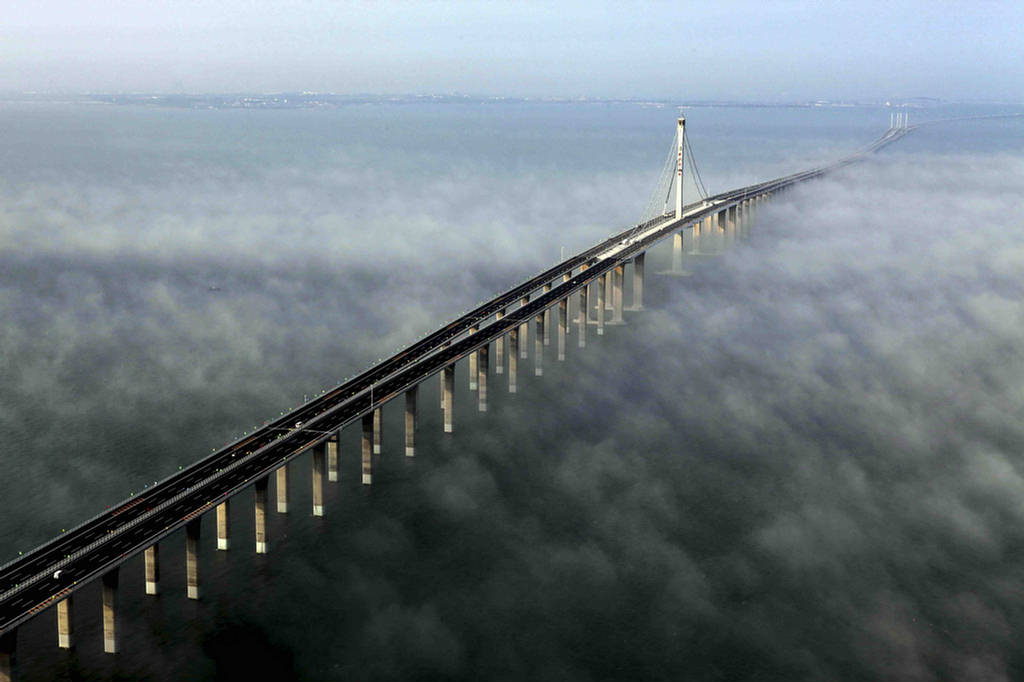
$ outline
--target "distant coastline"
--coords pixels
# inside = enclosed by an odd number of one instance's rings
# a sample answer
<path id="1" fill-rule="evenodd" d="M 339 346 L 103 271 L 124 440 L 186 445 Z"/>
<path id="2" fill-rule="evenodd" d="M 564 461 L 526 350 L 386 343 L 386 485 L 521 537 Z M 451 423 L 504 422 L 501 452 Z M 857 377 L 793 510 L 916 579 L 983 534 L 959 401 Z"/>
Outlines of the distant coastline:
<path id="1" fill-rule="evenodd" d="M 957 103 L 928 97 L 895 98 L 870 100 L 824 100 L 780 102 L 609 98 L 569 97 L 513 97 L 452 94 L 408 95 L 345 94 L 310 92 L 278 93 L 198 93 L 194 94 L 130 93 L 53 94 L 28 92 L 24 93 L 0 93 L 0 102 L 74 103 L 104 105 L 121 105 L 195 109 L 315 109 L 378 104 L 487 104 L 532 103 L 625 105 L 662 108 L 738 107 L 743 108 L 850 108 L 857 107 L 927 108 Z M 1013 104 L 1008 102 L 972 102 L 969 104 Z"/>

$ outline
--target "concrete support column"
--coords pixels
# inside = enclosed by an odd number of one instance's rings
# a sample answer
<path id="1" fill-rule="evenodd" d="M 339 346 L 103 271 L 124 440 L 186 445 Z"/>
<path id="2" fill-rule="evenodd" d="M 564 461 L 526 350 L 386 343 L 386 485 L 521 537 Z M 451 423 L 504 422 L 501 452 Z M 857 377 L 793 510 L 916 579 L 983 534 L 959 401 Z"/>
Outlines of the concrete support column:
<path id="1" fill-rule="evenodd" d="M 159 544 L 153 544 L 144 551 L 145 581 L 145 593 L 148 595 L 155 595 L 159 594 L 159 579 L 160 575 L 159 568 Z"/>
<path id="2" fill-rule="evenodd" d="M 254 486 L 254 492 L 255 550 L 256 554 L 266 554 L 268 550 L 267 511 L 267 503 L 269 480 L 269 475 L 256 480 Z M 280 467 L 277 472 L 283 471 L 285 467 Z M 280 477 L 277 482 L 280 491 Z"/>
<path id="3" fill-rule="evenodd" d="M 377 455 L 381 454 L 381 408 L 379 407 L 373 410 L 373 454 Z"/>
<path id="4" fill-rule="evenodd" d="M 518 358 L 519 328 L 514 328 L 509 331 L 509 365 L 508 382 L 509 393 L 517 393 L 517 370 Z"/>
<path id="5" fill-rule="evenodd" d="M 69 595 L 57 603 L 58 648 L 69 649 L 73 646 L 73 624 L 72 620 L 73 604 L 73 596 Z"/>
<path id="6" fill-rule="evenodd" d="M 585 348 L 586 343 L 588 300 L 588 286 L 583 286 L 579 291 L 579 307 L 578 330 L 578 348 Z"/>
<path id="7" fill-rule="evenodd" d="M 604 335 L 605 317 L 605 307 L 608 273 L 607 271 L 598 277 L 597 285 L 598 291 L 598 297 L 596 309 L 597 317 L 597 335 Z"/>
<path id="8" fill-rule="evenodd" d="M 288 513 L 288 464 L 285 464 L 276 470 L 276 496 L 277 502 L 276 507 L 278 513 Z"/>
<path id="9" fill-rule="evenodd" d="M 571 332 L 571 326 L 570 322 L 571 318 L 571 310 L 572 304 L 571 297 L 568 296 L 564 299 L 567 303 L 566 333 L 567 337 Z M 572 278 L 572 272 L 571 270 L 563 274 L 562 279 L 562 284 L 569 282 Z"/>
<path id="10" fill-rule="evenodd" d="M 611 273 L 612 286 L 611 301 L 612 314 L 609 324 L 618 325 L 624 324 L 623 313 L 624 293 L 623 295 L 625 266 L 624 264 L 620 264 L 615 267 Z"/>
<path id="11" fill-rule="evenodd" d="M 519 355 L 520 359 L 528 359 L 529 320 L 529 318 L 520 325 L 519 344 Z M 529 296 L 524 296 L 520 302 L 520 307 L 526 306 L 529 301 Z"/>
<path id="12" fill-rule="evenodd" d="M 361 481 L 363 485 L 371 485 L 373 478 L 373 418 L 372 413 L 367 413 L 362 416 L 361 423 L 361 456 L 362 476 Z"/>
<path id="13" fill-rule="evenodd" d="M 444 383 L 444 398 L 445 402 L 444 417 L 444 433 L 453 433 L 453 403 L 455 364 L 451 364 L 443 367 Z"/>
<path id="14" fill-rule="evenodd" d="M 324 509 L 323 488 L 325 468 L 325 444 L 321 443 L 313 447 L 311 462 L 312 496 L 312 515 L 319 517 L 324 516 Z"/>
<path id="15" fill-rule="evenodd" d="M 580 290 L 581 297 L 577 302 L 577 311 L 578 317 L 575 318 L 578 326 L 581 318 L 585 322 L 589 322 L 588 315 L 587 305 L 589 305 L 589 300 L 585 301 L 583 295 L 584 292 L 589 292 L 590 288 L 589 283 L 582 286 Z M 580 268 L 579 276 L 583 276 L 588 268 L 586 264 L 582 264 Z"/>
<path id="16" fill-rule="evenodd" d="M 689 253 L 694 254 L 700 254 L 700 244 L 703 234 L 703 220 L 695 222 L 691 227 L 691 248 Z"/>
<path id="17" fill-rule="evenodd" d="M 224 551 L 229 550 L 230 546 L 230 499 L 225 499 L 222 503 L 217 506 L 217 549 Z"/>
<path id="18" fill-rule="evenodd" d="M 415 434 L 417 423 L 417 411 L 418 385 L 414 385 L 405 392 L 405 418 L 404 422 L 405 438 L 405 453 L 407 457 L 411 457 L 415 455 Z"/>
<path id="19" fill-rule="evenodd" d="M 501 334 L 494 342 L 495 356 L 495 373 L 499 375 L 504 374 L 505 352 L 505 335 Z M 504 309 L 497 311 L 495 318 L 497 322 L 504 317 L 505 313 Z"/>
<path id="20" fill-rule="evenodd" d="M 566 355 L 567 326 L 568 324 L 568 308 L 569 300 L 567 297 L 560 300 L 558 307 L 557 340 L 557 355 L 558 361 L 565 361 Z"/>
<path id="21" fill-rule="evenodd" d="M 728 242 L 731 247 L 737 241 L 737 206 L 735 205 L 729 208 L 727 214 L 727 224 Z"/>
<path id="22" fill-rule="evenodd" d="M 478 387 L 478 378 L 479 350 L 470 353 L 469 358 L 469 370 L 468 374 L 469 390 L 474 392 Z M 472 335 L 478 332 L 478 326 L 474 325 L 469 328 L 469 335 Z"/>
<path id="23" fill-rule="evenodd" d="M 486 344 L 478 350 L 479 359 L 478 364 L 478 410 L 481 412 L 487 412 L 487 383 L 489 368 L 489 344 Z"/>
<path id="24" fill-rule="evenodd" d="M 543 346 L 550 346 L 550 330 L 551 326 L 550 321 L 551 315 L 550 306 L 544 309 L 543 316 L 542 333 L 543 331 Z M 543 286 L 543 292 L 547 293 L 551 291 L 552 287 L 551 283 L 548 283 Z"/>
<path id="25" fill-rule="evenodd" d="M 16 637 L 17 629 L 0 634 L 0 682 L 13 682 L 14 676 L 16 641 Z"/>
<path id="26" fill-rule="evenodd" d="M 543 376 L 544 330 L 545 313 L 543 311 L 536 316 L 535 345 L 535 376 Z"/>
<path id="27" fill-rule="evenodd" d="M 198 558 L 201 523 L 201 517 L 197 517 L 185 525 L 186 537 L 186 571 L 187 597 L 194 600 L 199 599 Z"/>
<path id="28" fill-rule="evenodd" d="M 683 230 L 673 233 L 672 261 L 671 272 L 676 273 L 682 272 L 683 253 L 684 237 Z M 695 233 L 694 240 L 696 246 L 697 237 Z"/>
<path id="29" fill-rule="evenodd" d="M 338 451 L 339 445 L 337 433 L 331 435 L 327 443 L 327 473 L 329 482 L 338 482 Z"/>
<path id="30" fill-rule="evenodd" d="M 104 652 L 110 654 L 116 654 L 119 650 L 117 631 L 116 604 L 118 587 L 119 569 L 114 568 L 102 576 L 102 612 L 104 643 Z"/>
<path id="31" fill-rule="evenodd" d="M 633 260 L 633 280 L 632 303 L 628 310 L 637 311 L 644 309 L 643 303 L 644 281 L 645 275 L 644 271 L 645 265 L 645 253 L 638 253 Z"/>

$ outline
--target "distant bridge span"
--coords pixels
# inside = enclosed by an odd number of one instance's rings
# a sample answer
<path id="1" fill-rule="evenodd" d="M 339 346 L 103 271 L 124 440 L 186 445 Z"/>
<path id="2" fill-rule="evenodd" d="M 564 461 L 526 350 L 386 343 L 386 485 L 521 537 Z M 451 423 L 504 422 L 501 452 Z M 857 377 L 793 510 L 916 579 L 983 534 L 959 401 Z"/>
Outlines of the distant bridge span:
<path id="1" fill-rule="evenodd" d="M 619 233 L 504 292 L 333 389 L 23 555 L 0 567 L 0 682 L 12 681 L 17 626 L 57 605 L 58 647 L 73 645 L 72 596 L 97 577 L 103 582 L 104 651 L 118 652 L 116 605 L 119 565 L 144 551 L 147 594 L 159 592 L 159 541 L 184 527 L 186 536 L 186 569 L 188 597 L 199 599 L 198 550 L 201 516 L 216 509 L 218 549 L 230 548 L 229 498 L 249 486 L 255 487 L 256 553 L 268 551 L 266 522 L 269 478 L 276 477 L 277 510 L 287 511 L 288 462 L 310 450 L 313 454 L 313 515 L 323 515 L 323 480 L 337 481 L 337 433 L 348 424 L 361 422 L 362 484 L 373 484 L 374 454 L 379 454 L 381 406 L 404 395 L 406 456 L 414 456 L 419 383 L 440 374 L 444 431 L 453 431 L 454 366 L 463 359 L 470 362 L 470 388 L 477 391 L 479 410 L 486 411 L 488 379 L 493 348 L 494 373 L 507 375 L 509 391 L 516 392 L 519 359 L 527 358 L 529 331 L 533 325 L 535 374 L 542 374 L 544 349 L 553 341 L 547 329 L 552 328 L 558 359 L 563 361 L 571 325 L 577 327 L 577 345 L 584 347 L 589 325 L 602 335 L 606 324 L 622 323 L 625 266 L 633 264 L 633 309 L 642 308 L 645 252 L 672 236 L 672 272 L 681 273 L 684 253 L 701 254 L 746 238 L 760 206 L 774 195 L 857 161 L 906 135 L 913 128 L 898 119 L 883 136 L 858 152 L 835 163 L 707 197 L 702 201 L 683 206 L 682 191 L 684 124 L 680 118 L 677 137 L 676 208 Z M 570 302 L 577 298 L 579 314 L 570 321 Z"/>

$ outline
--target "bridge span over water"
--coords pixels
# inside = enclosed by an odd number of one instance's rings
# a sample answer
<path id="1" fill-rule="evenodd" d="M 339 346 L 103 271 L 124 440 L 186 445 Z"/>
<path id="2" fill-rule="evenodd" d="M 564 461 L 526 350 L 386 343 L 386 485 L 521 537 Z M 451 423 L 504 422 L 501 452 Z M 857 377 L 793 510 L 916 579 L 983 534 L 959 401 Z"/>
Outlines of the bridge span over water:
<path id="1" fill-rule="evenodd" d="M 642 310 L 646 251 L 665 240 L 672 239 L 672 269 L 666 274 L 683 274 L 684 255 L 714 254 L 747 238 L 763 203 L 793 187 L 855 162 L 897 140 L 913 128 L 897 118 L 883 136 L 857 152 L 834 163 L 684 203 L 682 179 L 687 160 L 685 122 L 679 118 L 664 210 L 502 293 L 340 385 L 51 540 L 0 567 L 0 682 L 12 681 L 17 627 L 56 606 L 58 647 L 74 646 L 73 608 L 75 592 L 97 579 L 101 582 L 104 652 L 118 653 L 117 596 L 120 564 L 144 552 L 146 594 L 160 592 L 160 541 L 185 529 L 187 596 L 200 598 L 198 551 L 202 516 L 215 511 L 218 550 L 230 549 L 230 498 L 251 485 L 255 490 L 255 537 L 249 541 L 256 553 L 266 553 L 271 545 L 267 533 L 268 493 L 273 478 L 277 512 L 287 512 L 289 463 L 310 451 L 312 458 L 312 515 L 322 516 L 324 484 L 338 480 L 338 432 L 353 423 L 361 430 L 362 484 L 370 486 L 374 479 L 374 456 L 380 454 L 381 407 L 399 397 L 404 407 L 405 455 L 415 456 L 419 384 L 435 376 L 440 376 L 444 433 L 452 433 L 455 366 L 461 360 L 469 363 L 470 389 L 476 391 L 479 411 L 486 411 L 488 382 L 494 374 L 506 376 L 508 392 L 516 392 L 520 360 L 529 358 L 530 335 L 533 339 L 534 374 L 541 376 L 546 348 L 554 346 L 556 359 L 564 361 L 570 332 L 583 349 L 591 327 L 600 336 L 607 326 L 623 323 L 625 271 L 632 267 L 632 310 Z M 670 210 L 666 199 L 675 187 L 675 208 Z"/>

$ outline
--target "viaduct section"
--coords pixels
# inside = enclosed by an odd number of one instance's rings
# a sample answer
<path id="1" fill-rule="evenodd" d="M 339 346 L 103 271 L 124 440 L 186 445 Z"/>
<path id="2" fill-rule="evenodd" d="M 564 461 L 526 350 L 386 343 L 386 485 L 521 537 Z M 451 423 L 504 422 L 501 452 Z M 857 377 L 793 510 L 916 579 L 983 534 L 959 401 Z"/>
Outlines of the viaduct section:
<path id="1" fill-rule="evenodd" d="M 57 647 L 74 647 L 74 593 L 96 579 L 102 583 L 103 651 L 114 655 L 120 650 L 117 612 L 120 565 L 143 552 L 146 595 L 160 594 L 160 543 L 184 529 L 187 597 L 201 598 L 198 554 L 203 516 L 215 513 L 218 551 L 231 549 L 231 497 L 250 486 L 254 488 L 255 537 L 247 540 L 256 553 L 267 553 L 271 545 L 267 532 L 268 507 L 285 514 L 289 511 L 288 485 L 293 459 L 311 452 L 312 516 L 324 515 L 324 485 L 338 480 L 338 433 L 351 424 L 361 432 L 361 482 L 368 486 L 373 484 L 375 456 L 380 454 L 381 408 L 395 399 L 404 411 L 405 456 L 415 456 L 419 384 L 436 376 L 440 382 L 443 431 L 452 434 L 455 368 L 457 362 L 469 362 L 469 388 L 477 394 L 478 410 L 486 412 L 490 375 L 505 375 L 508 392 L 516 393 L 520 361 L 528 359 L 532 335 L 533 373 L 542 376 L 544 359 L 552 345 L 557 361 L 565 360 L 569 334 L 574 333 L 577 347 L 584 348 L 590 331 L 603 336 L 606 326 L 624 324 L 623 311 L 643 309 L 646 251 L 671 238 L 671 274 L 683 274 L 684 255 L 714 255 L 747 238 L 763 203 L 797 185 L 854 162 L 905 135 L 911 128 L 898 118 L 883 136 L 860 151 L 835 163 L 711 196 L 698 203 L 682 205 L 682 185 L 685 121 L 678 119 L 675 208 L 613 236 L 506 291 L 335 388 L 12 561 L 0 568 L 0 682 L 14 680 L 17 626 L 56 606 Z M 624 307 L 624 284 L 627 265 L 633 277 L 631 306 Z"/>

